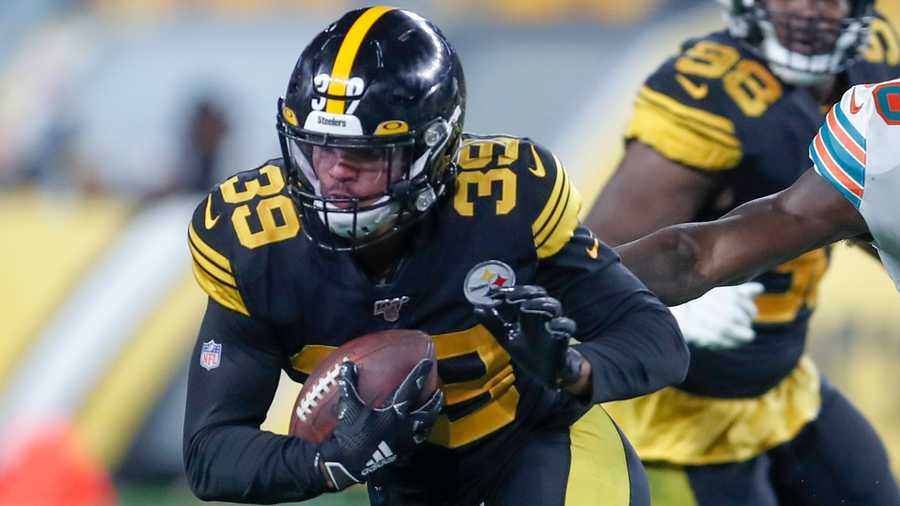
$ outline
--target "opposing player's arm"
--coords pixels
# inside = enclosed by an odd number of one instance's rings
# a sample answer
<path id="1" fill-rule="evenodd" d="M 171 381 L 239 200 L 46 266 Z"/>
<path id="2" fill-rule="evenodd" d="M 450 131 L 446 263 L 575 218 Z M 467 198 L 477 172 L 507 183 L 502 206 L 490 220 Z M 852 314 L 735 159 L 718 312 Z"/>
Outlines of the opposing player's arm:
<path id="1" fill-rule="evenodd" d="M 298 438 L 277 435 L 260 430 L 278 384 L 283 355 L 273 337 L 275 331 L 267 325 L 240 314 L 210 299 L 190 364 L 183 443 L 185 467 L 190 486 L 198 497 L 205 500 L 266 503 L 303 500 L 322 494 L 325 486 L 324 478 L 315 462 L 318 446 Z"/>
<path id="2" fill-rule="evenodd" d="M 788 259 L 837 240 L 854 237 L 868 232 L 862 217 L 848 200 L 828 182 L 812 170 L 808 170 L 790 187 L 782 192 L 746 203 L 719 219 L 711 222 L 682 224 L 665 228 L 636 241 L 617 247 L 623 263 L 669 306 L 697 297 L 716 285 L 739 283 Z"/>

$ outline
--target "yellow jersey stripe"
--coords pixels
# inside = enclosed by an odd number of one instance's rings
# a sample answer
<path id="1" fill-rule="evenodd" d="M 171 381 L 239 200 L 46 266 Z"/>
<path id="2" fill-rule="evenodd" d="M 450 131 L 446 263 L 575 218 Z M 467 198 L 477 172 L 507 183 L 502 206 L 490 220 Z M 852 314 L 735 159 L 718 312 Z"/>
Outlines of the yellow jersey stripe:
<path id="1" fill-rule="evenodd" d="M 235 288 L 226 285 L 206 272 L 197 262 L 193 262 L 193 271 L 195 279 L 200 286 L 206 293 L 220 304 L 227 308 L 245 315 L 250 316 L 249 312 L 242 299 L 240 292 Z"/>
<path id="2" fill-rule="evenodd" d="M 623 441 L 612 421 L 601 406 L 594 406 L 570 428 L 570 448 L 571 460 L 564 504 L 570 506 L 602 505 L 607 506 L 627 506 L 630 501 L 630 480 Z"/>
<path id="3" fill-rule="evenodd" d="M 554 155 L 554 161 L 556 165 L 556 172 L 561 175 L 565 189 L 564 199 L 553 213 L 549 221 L 551 225 L 535 239 L 535 246 L 537 250 L 538 258 L 546 258 L 555 254 L 570 240 L 578 223 L 578 216 L 582 204 L 580 195 L 575 187 L 571 185 L 567 174 L 558 158 Z"/>
<path id="4" fill-rule="evenodd" d="M 710 112 L 684 105 L 672 98 L 662 93 L 656 91 L 644 85 L 639 91 L 639 97 L 649 101 L 669 111 L 678 116 L 717 130 L 727 133 L 735 134 L 735 127 L 733 122 L 727 118 Z"/>
<path id="5" fill-rule="evenodd" d="M 726 148 L 740 148 L 740 142 L 734 134 L 717 129 L 683 116 L 680 116 L 674 112 L 654 102 L 639 97 L 635 103 L 635 117 L 642 113 L 651 115 L 654 120 L 663 122 L 675 129 L 684 130 L 689 134 L 702 136 Z"/>
<path id="6" fill-rule="evenodd" d="M 338 348 L 337 347 L 325 345 L 306 345 L 297 353 L 291 357 L 290 361 L 294 369 L 308 375 L 312 373 L 319 364 L 329 355 Z"/>
<path id="7" fill-rule="evenodd" d="M 231 287 L 235 288 L 237 287 L 235 278 L 230 274 L 221 269 L 216 265 L 211 262 L 199 252 L 193 244 L 194 243 L 189 242 L 189 247 L 194 261 L 198 263 L 200 267 L 213 277 L 220 281 L 222 283 Z"/>
<path id="8" fill-rule="evenodd" d="M 547 224 L 553 212 L 561 199 L 564 189 L 564 183 L 565 175 L 556 171 L 554 175 L 554 183 L 547 202 L 536 220 L 532 223 L 532 234 L 535 239 L 537 245 L 537 236 L 543 235 L 543 231 Z"/>
<path id="9" fill-rule="evenodd" d="M 233 273 L 229 260 L 223 255 L 218 252 L 202 240 L 195 230 L 192 222 L 189 226 L 189 241 L 200 253 L 219 267 L 226 272 L 230 274 Z"/>
<path id="10" fill-rule="evenodd" d="M 380 17 L 395 8 L 382 6 L 376 6 L 368 9 L 354 22 L 341 44 L 336 57 L 332 70 L 330 83 L 327 92 L 328 96 L 345 96 L 346 88 L 357 53 L 366 35 L 374 24 Z M 343 114 L 345 110 L 345 101 L 328 98 L 326 106 L 326 112 L 339 114 Z"/>
<path id="11" fill-rule="evenodd" d="M 638 101 L 633 115 L 625 133 L 625 139 L 634 139 L 651 147 L 667 159 L 698 169 L 707 170 L 727 170 L 736 167 L 743 157 L 742 149 L 729 143 L 736 142 L 736 138 L 714 138 L 707 134 L 726 136 L 730 135 L 711 130 L 701 133 L 663 109 L 645 102 Z"/>
<path id="12" fill-rule="evenodd" d="M 193 287 L 193 280 L 186 276 L 139 327 L 127 346 L 112 365 L 88 399 L 76 419 L 76 429 L 91 450 L 110 468 L 116 468 L 144 419 L 167 386 L 175 370 L 181 367 L 193 344 L 206 300 Z"/>

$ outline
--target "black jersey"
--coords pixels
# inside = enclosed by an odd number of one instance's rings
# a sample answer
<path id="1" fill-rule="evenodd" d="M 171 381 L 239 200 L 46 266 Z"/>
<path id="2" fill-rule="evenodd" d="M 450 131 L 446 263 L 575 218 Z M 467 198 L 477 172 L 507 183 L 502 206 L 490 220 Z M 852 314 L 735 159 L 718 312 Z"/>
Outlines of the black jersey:
<path id="1" fill-rule="evenodd" d="M 578 323 L 579 349 L 593 368 L 592 403 L 644 394 L 681 379 L 687 360 L 686 349 L 669 311 L 620 264 L 617 256 L 577 222 L 581 199 L 556 157 L 528 140 L 506 136 L 481 137 L 466 135 L 460 149 L 455 187 L 417 227 L 403 258 L 388 279 L 372 280 L 348 254 L 321 249 L 303 235 L 280 159 L 227 179 L 198 206 L 188 232 L 196 279 L 212 299 L 197 345 L 198 357 L 211 348 L 219 354 L 220 367 L 207 370 L 199 358 L 192 364 L 185 434 L 186 460 L 197 494 L 233 500 L 295 500 L 320 493 L 319 477 L 312 465 L 313 444 L 253 431 L 263 419 L 281 368 L 300 383 L 333 349 L 361 334 L 392 328 L 420 329 L 433 336 L 446 403 L 427 444 L 416 454 L 412 468 L 440 479 L 410 478 L 411 486 L 428 488 L 428 502 L 454 504 L 478 501 L 532 428 L 571 424 L 588 405 L 535 383 L 514 368 L 507 353 L 476 320 L 463 289 L 480 284 L 540 284 L 562 301 L 565 313 Z M 254 461 L 248 472 L 230 468 L 240 458 Z M 286 447 L 294 457 L 286 466 Z M 213 439 L 229 449 L 214 448 Z"/>
<path id="2" fill-rule="evenodd" d="M 806 89 L 785 84 L 742 43 L 724 31 L 686 41 L 679 53 L 664 63 L 644 82 L 625 138 L 649 145 L 664 157 L 700 171 L 718 173 L 718 189 L 692 221 L 703 221 L 717 218 L 741 204 L 788 188 L 810 165 L 807 148 L 825 118 L 826 111 Z M 828 267 L 828 250 L 824 248 L 808 253 L 758 277 L 766 292 L 756 299 L 759 312 L 755 327 L 757 338 L 750 344 L 726 351 L 691 346 L 692 360 L 688 378 L 679 388 L 699 395 L 715 397 L 750 397 L 768 391 L 794 369 L 803 353 L 809 318 L 815 305 L 819 281 Z M 894 54 L 899 47 L 893 31 L 883 20 L 877 20 L 873 26 L 873 43 L 866 56 L 839 78 L 851 84 L 877 82 L 900 76 L 900 57 Z"/>

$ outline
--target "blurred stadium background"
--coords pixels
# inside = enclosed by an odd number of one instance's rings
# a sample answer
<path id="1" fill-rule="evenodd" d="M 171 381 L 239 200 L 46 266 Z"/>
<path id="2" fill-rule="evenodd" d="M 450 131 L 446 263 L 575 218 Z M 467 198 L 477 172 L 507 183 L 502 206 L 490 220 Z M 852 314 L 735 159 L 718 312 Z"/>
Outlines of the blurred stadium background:
<path id="1" fill-rule="evenodd" d="M 187 361 L 206 299 L 191 278 L 185 231 L 190 211 L 213 181 L 278 155 L 274 109 L 297 55 L 311 36 L 346 9 L 371 3 L 344 0 L 4 0 L 0 12 L 0 272 L 0 505 L 102 504 L 153 505 L 196 504 L 182 477 L 181 433 Z M 565 162 L 584 195 L 592 199 L 621 155 L 621 133 L 639 82 L 686 37 L 722 27 L 719 7 L 710 0 L 422 0 L 391 2 L 433 18 L 461 53 L 469 84 L 468 131 L 527 135 L 548 145 Z M 900 297 L 875 262 L 842 244 L 823 285 L 810 347 L 821 368 L 875 424 L 890 448 L 896 472 L 900 451 Z M 265 428 L 283 433 L 298 385 L 283 381 Z M 359 491 L 319 500 L 313 504 L 364 504 L 364 496 Z M 895 24 L 900 18 L 900 2 L 879 0 Z"/>

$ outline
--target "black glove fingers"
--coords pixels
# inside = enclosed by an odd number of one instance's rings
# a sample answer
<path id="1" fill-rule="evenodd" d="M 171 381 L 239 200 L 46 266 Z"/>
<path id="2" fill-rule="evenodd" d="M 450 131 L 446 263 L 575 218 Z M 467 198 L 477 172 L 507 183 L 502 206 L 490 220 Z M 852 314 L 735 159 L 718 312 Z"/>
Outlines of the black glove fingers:
<path id="1" fill-rule="evenodd" d="M 392 407 L 399 415 L 406 415 L 415 405 L 430 372 L 434 366 L 434 362 L 430 359 L 422 359 L 410 372 L 394 392 L 392 396 Z"/>
<path id="2" fill-rule="evenodd" d="M 577 332 L 577 326 L 574 320 L 564 316 L 560 316 L 550 320 L 547 324 L 547 330 L 555 337 L 559 336 L 563 337 L 567 340 Z"/>
<path id="3" fill-rule="evenodd" d="M 473 311 L 477 320 L 501 343 L 507 339 L 507 330 L 504 320 L 495 307 L 483 306 L 474 306 Z"/>
<path id="4" fill-rule="evenodd" d="M 498 292 L 504 295 L 507 303 L 514 304 L 518 304 L 523 303 L 531 299 L 548 296 L 546 290 L 542 287 L 535 285 L 520 285 L 512 287 L 500 289 Z"/>
<path id="5" fill-rule="evenodd" d="M 358 374 L 357 367 L 353 362 L 345 361 L 340 366 L 338 377 L 338 382 L 341 397 L 339 403 L 339 409 L 338 418 L 341 420 L 346 419 L 352 422 L 365 407 L 364 403 L 360 397 L 357 390 Z"/>
<path id="6" fill-rule="evenodd" d="M 426 440 L 429 436 L 432 428 L 442 408 L 444 399 L 444 393 L 438 388 L 429 400 L 416 410 L 409 414 L 412 422 L 412 431 L 414 443 L 418 444 Z"/>
<path id="7" fill-rule="evenodd" d="M 538 297 L 530 299 L 522 303 L 520 310 L 522 313 L 537 314 L 545 315 L 548 319 L 557 317 L 562 314 L 562 307 L 560 302 L 555 298 L 547 296 Z"/>

